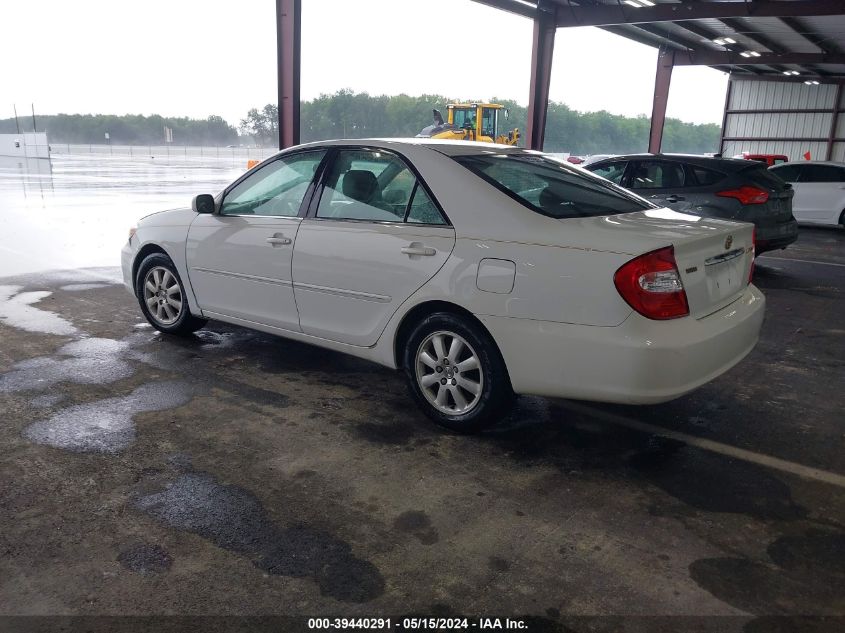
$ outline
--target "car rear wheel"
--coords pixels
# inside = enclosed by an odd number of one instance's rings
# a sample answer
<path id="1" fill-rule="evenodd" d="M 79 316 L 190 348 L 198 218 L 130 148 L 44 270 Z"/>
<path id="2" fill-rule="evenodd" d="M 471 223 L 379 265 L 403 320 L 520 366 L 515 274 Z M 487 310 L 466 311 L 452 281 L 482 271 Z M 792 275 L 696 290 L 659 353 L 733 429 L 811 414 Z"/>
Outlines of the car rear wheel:
<path id="1" fill-rule="evenodd" d="M 188 335 L 203 327 L 208 321 L 193 316 L 190 311 L 182 282 L 174 264 L 165 254 L 155 253 L 146 257 L 139 266 L 135 285 L 136 293 L 142 312 L 149 323 L 156 329 L 165 333 L 177 335 Z"/>
<path id="2" fill-rule="evenodd" d="M 452 430 L 466 433 L 478 431 L 494 423 L 506 415 L 513 400 L 513 393 L 504 362 L 498 349 L 489 334 L 470 320 L 451 313 L 436 313 L 422 320 L 413 330 L 406 345 L 404 364 L 410 390 L 421 408 L 433 421 Z"/>

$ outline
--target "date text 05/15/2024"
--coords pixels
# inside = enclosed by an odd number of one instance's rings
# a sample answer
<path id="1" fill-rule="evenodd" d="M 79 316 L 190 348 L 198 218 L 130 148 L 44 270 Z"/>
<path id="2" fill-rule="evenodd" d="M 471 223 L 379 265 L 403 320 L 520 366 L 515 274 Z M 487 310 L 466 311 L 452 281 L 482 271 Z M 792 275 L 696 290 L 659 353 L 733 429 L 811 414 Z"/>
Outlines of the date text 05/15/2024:
<path id="1" fill-rule="evenodd" d="M 527 623 L 520 619 L 488 617 L 465 618 L 404 617 L 406 618 L 308 618 L 308 629 L 319 630 L 361 629 L 370 630 L 428 630 L 432 631 L 457 629 L 496 630 L 527 630 Z"/>

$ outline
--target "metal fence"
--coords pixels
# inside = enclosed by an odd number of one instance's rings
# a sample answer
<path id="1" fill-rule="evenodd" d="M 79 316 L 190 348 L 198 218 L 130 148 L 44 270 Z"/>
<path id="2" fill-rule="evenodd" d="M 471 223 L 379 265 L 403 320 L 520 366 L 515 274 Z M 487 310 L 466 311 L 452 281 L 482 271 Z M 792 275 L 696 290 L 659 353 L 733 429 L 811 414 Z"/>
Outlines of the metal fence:
<path id="1" fill-rule="evenodd" d="M 191 146 L 159 145 L 119 145 L 97 144 L 67 144 L 50 142 L 51 155 L 90 155 L 138 158 L 166 158 L 172 161 L 196 162 L 206 159 L 232 159 L 244 162 L 251 159 L 262 160 L 279 151 L 274 148 L 251 147 Z"/>

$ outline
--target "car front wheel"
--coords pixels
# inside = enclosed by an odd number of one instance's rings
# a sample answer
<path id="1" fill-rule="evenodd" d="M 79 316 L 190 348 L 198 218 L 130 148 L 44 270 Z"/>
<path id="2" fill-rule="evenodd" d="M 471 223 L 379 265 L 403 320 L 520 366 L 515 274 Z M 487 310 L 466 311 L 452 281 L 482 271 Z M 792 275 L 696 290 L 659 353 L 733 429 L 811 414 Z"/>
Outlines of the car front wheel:
<path id="1" fill-rule="evenodd" d="M 408 340 L 405 351 L 405 370 L 411 392 L 424 412 L 438 424 L 459 432 L 475 432 L 493 424 L 507 414 L 513 399 L 513 394 L 504 362 L 498 349 L 489 334 L 471 320 L 449 313 L 437 313 L 427 317 L 415 327 Z"/>
<path id="2" fill-rule="evenodd" d="M 136 293 L 142 312 L 149 323 L 158 330 L 165 333 L 184 336 L 190 334 L 203 327 L 207 321 L 193 316 L 190 311 L 182 282 L 173 262 L 165 254 L 155 253 L 146 257 L 139 267 L 136 279 Z"/>

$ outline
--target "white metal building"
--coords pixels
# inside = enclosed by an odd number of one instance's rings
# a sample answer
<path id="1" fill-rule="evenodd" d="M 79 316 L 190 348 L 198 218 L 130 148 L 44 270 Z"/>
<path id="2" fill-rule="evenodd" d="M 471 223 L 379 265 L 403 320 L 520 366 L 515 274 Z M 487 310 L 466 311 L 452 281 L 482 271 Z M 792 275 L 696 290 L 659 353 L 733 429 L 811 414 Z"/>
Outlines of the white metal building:
<path id="1" fill-rule="evenodd" d="M 0 134 L 0 156 L 23 158 L 41 158 L 46 159 L 50 157 L 50 151 L 46 133 L 42 132 L 36 133 L 6 134 Z"/>

